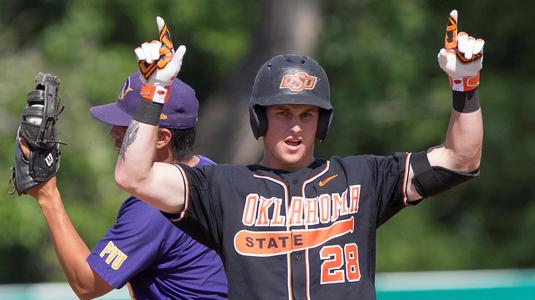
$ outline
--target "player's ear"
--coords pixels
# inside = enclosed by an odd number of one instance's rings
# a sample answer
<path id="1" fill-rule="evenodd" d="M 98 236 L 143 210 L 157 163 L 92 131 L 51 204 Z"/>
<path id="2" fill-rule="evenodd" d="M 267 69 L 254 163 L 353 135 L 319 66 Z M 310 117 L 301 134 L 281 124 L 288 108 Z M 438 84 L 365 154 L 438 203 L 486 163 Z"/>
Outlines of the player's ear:
<path id="1" fill-rule="evenodd" d="M 171 142 L 172 138 L 172 133 L 169 129 L 165 128 L 160 128 L 158 129 L 157 144 L 157 149 L 160 149 L 165 147 Z"/>

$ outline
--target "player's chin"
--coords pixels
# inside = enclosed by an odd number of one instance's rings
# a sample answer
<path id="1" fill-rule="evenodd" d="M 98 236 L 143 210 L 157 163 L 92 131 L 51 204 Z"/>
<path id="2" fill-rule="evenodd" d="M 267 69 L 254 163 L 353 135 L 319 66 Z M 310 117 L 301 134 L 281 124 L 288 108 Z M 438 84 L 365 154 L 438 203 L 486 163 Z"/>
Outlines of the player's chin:
<path id="1" fill-rule="evenodd" d="M 305 159 L 305 151 L 299 151 L 295 152 L 287 152 L 282 154 L 280 158 L 284 163 L 284 164 L 288 166 L 292 166 L 301 165 L 302 163 Z"/>

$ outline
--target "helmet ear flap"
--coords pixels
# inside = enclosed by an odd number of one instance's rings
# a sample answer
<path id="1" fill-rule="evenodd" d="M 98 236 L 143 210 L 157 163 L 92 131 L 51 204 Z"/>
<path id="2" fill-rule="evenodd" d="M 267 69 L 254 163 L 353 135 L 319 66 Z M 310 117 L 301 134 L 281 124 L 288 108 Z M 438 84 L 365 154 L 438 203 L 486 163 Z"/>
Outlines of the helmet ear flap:
<path id="1" fill-rule="evenodd" d="M 257 139 L 262 136 L 264 136 L 267 130 L 267 118 L 266 111 L 265 107 L 258 105 L 249 105 L 250 122 L 251 128 L 253 132 L 254 137 Z"/>
<path id="2" fill-rule="evenodd" d="M 332 121 L 333 114 L 332 110 L 320 109 L 320 113 L 318 119 L 317 129 L 316 134 L 316 138 L 320 140 L 320 143 L 324 141 L 327 135 L 327 133 Z"/>

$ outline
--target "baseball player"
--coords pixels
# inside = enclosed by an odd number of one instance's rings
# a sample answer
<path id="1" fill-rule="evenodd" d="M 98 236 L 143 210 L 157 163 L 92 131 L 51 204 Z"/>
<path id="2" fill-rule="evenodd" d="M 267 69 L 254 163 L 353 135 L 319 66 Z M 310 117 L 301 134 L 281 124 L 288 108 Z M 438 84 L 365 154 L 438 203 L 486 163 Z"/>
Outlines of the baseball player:
<path id="1" fill-rule="evenodd" d="M 227 299 L 227 280 L 221 260 L 215 251 L 211 250 L 197 242 L 173 225 L 156 209 L 133 197 L 127 198 L 120 207 L 115 223 L 97 244 L 91 252 L 73 226 L 64 208 L 56 183 L 56 179 L 53 177 L 45 183 L 30 189 L 28 193 L 37 199 L 46 219 L 57 254 L 69 283 L 78 297 L 85 299 L 97 297 L 107 293 L 114 288 L 120 288 L 127 283 L 134 299 Z M 159 116 L 161 126 L 157 133 L 158 137 L 153 142 L 157 149 L 150 158 L 161 163 L 181 163 L 194 168 L 214 164 L 210 159 L 192 153 L 197 118 L 198 104 L 193 88 L 177 79 L 172 82 L 172 92 L 166 107 Z M 116 102 L 92 107 L 90 113 L 99 121 L 111 125 L 110 136 L 119 150 L 127 128 L 139 102 L 139 95 L 142 86 L 139 74 L 135 73 L 126 80 L 119 92 Z"/>
<path id="2" fill-rule="evenodd" d="M 451 11 L 444 44 L 438 55 L 439 66 L 448 74 L 453 92 L 453 107 L 444 143 L 424 151 L 393 154 L 389 156 L 362 155 L 316 159 L 314 155 L 314 141 L 326 139 L 333 112 L 330 99 L 328 78 L 321 66 L 310 57 L 294 55 L 279 55 L 270 59 L 259 69 L 254 83 L 250 104 L 251 125 L 254 136 L 263 138 L 264 154 L 260 164 L 247 166 L 231 165 L 210 166 L 197 169 L 182 165 L 170 165 L 152 161 L 158 129 L 157 117 L 172 89 L 167 82 L 179 72 L 185 49 L 184 45 L 174 51 L 170 42 L 162 40 L 144 44 L 135 50 L 145 82 L 143 97 L 122 147 L 123 158 L 118 159 L 115 172 L 117 185 L 162 211 L 174 224 L 202 240 L 222 256 L 229 282 L 229 299 L 375 299 L 375 239 L 377 227 L 402 208 L 448 189 L 478 175 L 482 148 L 483 127 L 478 95 L 479 72 L 482 67 L 483 40 L 474 38 L 464 33 L 457 33 L 457 11 Z M 162 19 L 157 18 L 161 38 L 167 29 Z"/>

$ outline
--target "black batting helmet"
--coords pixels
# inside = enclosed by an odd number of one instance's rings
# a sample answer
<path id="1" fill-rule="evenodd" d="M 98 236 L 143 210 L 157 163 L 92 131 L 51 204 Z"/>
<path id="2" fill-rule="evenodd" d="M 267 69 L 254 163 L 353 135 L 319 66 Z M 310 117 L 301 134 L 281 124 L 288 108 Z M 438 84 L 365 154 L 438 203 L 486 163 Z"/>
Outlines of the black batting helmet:
<path id="1" fill-rule="evenodd" d="M 251 97 L 249 110 L 250 114 L 250 121 L 253 133 L 256 139 L 266 134 L 267 128 L 267 117 L 264 107 L 281 104 L 307 104 L 319 107 L 320 111 L 317 128 L 316 137 L 322 142 L 325 138 L 332 119 L 332 106 L 330 100 L 330 91 L 328 79 L 326 74 L 322 67 L 314 60 L 311 57 L 288 54 L 286 55 L 278 55 L 270 59 L 261 67 L 256 76 Z"/>

